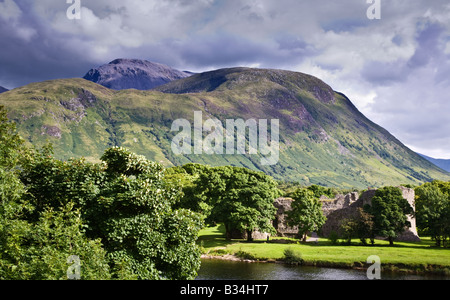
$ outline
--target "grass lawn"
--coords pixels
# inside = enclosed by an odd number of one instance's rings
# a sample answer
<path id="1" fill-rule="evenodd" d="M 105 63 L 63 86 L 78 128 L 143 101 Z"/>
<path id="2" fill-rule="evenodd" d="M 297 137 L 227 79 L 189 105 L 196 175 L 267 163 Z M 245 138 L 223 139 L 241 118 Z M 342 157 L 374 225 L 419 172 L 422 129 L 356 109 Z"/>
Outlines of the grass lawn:
<path id="1" fill-rule="evenodd" d="M 375 246 L 365 246 L 361 245 L 359 240 L 353 240 L 351 245 L 333 245 L 326 239 L 319 239 L 318 243 L 313 242 L 292 244 L 281 244 L 262 241 L 247 242 L 243 240 L 236 240 L 228 241 L 225 239 L 223 226 L 204 228 L 199 235 L 199 244 L 203 246 L 205 253 L 220 255 L 226 254 L 245 253 L 250 257 L 262 260 L 282 260 L 284 256 L 284 250 L 289 247 L 293 250 L 300 253 L 306 264 L 325 266 L 348 267 L 363 267 L 368 257 L 372 255 L 376 255 L 380 257 L 382 266 L 386 269 L 397 270 L 405 270 L 419 272 L 437 272 L 450 274 L 450 249 L 437 248 L 433 247 L 434 243 L 430 238 L 422 238 L 422 242 L 395 242 L 394 246 L 389 246 L 389 242 L 376 239 Z"/>

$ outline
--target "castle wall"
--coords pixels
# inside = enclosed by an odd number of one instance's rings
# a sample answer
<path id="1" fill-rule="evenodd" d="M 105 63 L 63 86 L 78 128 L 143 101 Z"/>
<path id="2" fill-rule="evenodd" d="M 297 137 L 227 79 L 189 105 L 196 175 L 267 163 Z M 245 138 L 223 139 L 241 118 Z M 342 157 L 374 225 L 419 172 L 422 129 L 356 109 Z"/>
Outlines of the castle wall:
<path id="1" fill-rule="evenodd" d="M 322 208 L 324 215 L 328 218 L 321 231 L 323 237 L 328 237 L 332 231 L 338 232 L 343 219 L 355 218 L 357 214 L 357 208 L 362 207 L 367 204 L 371 206 L 371 201 L 375 194 L 376 190 L 374 189 L 370 189 L 359 196 L 358 193 L 352 193 L 345 195 L 339 195 L 334 199 L 321 198 Z M 294 228 L 287 226 L 286 219 L 286 212 L 291 210 L 291 203 L 295 200 L 288 198 L 280 198 L 275 200 L 274 205 L 277 209 L 277 214 L 274 222 L 274 226 L 277 231 L 277 236 L 288 237 L 292 237 L 297 235 L 297 228 Z M 408 216 L 408 220 L 411 224 L 411 228 L 405 228 L 405 231 L 398 236 L 397 241 L 420 241 L 416 227 L 416 221 L 414 216 Z M 407 200 L 415 211 L 415 205 L 414 198 L 415 194 L 413 189 L 402 187 L 398 187 L 401 189 L 403 197 Z"/>

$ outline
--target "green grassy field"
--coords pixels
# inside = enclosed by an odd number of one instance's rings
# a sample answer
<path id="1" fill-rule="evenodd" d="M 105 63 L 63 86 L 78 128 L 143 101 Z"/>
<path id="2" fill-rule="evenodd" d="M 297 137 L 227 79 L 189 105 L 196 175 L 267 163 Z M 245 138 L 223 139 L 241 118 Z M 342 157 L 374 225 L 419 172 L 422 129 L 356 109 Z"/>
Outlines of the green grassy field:
<path id="1" fill-rule="evenodd" d="M 247 242 L 243 240 L 226 241 L 222 226 L 204 228 L 199 235 L 199 244 L 203 246 L 205 254 L 216 255 L 243 253 L 252 258 L 262 260 L 282 260 L 284 256 L 284 250 L 289 247 L 294 251 L 299 252 L 307 265 L 353 268 L 364 267 L 369 256 L 376 255 L 380 257 L 383 270 L 400 271 L 419 273 L 427 272 L 445 274 L 450 276 L 450 249 L 437 248 L 433 247 L 434 242 L 429 238 L 422 238 L 422 242 L 397 242 L 391 247 L 387 241 L 377 240 L 374 246 L 362 246 L 358 240 L 353 240 L 351 245 L 332 245 L 327 239 L 319 239 L 318 243 L 313 242 L 289 244 L 282 244 L 264 241 Z M 272 242 L 277 238 L 271 238 Z"/>

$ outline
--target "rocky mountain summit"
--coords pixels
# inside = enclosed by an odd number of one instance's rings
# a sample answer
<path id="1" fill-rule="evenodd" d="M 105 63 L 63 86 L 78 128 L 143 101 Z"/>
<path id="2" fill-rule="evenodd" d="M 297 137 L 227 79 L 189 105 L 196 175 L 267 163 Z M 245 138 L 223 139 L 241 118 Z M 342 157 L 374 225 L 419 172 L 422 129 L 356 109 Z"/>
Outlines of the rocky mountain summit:
<path id="1" fill-rule="evenodd" d="M 134 59 L 116 59 L 107 64 L 101 66 L 90 70 L 83 78 L 91 81 L 111 89 L 118 90 L 129 89 L 148 90 L 170 82 L 176 80 L 191 76 L 192 73 L 180 71 L 165 65 L 144 60 Z"/>

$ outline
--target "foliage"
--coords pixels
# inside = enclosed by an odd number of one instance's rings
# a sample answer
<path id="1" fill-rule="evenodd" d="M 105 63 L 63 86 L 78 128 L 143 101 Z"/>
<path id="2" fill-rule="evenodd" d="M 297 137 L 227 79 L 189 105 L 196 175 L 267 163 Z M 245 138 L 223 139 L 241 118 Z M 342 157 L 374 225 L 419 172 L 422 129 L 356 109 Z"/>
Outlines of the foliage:
<path id="1" fill-rule="evenodd" d="M 7 224 L 3 223 L 1 230 L 1 249 L 3 254 L 0 261 L 0 278 L 4 279 L 27 280 L 52 280 L 67 279 L 67 272 L 69 265 L 66 260 L 72 255 L 78 256 L 81 261 L 80 271 L 81 279 L 86 280 L 102 280 L 110 278 L 109 266 L 106 257 L 106 252 L 102 247 L 99 239 L 95 240 L 88 239 L 85 234 L 85 229 L 80 216 L 80 212 L 73 209 L 74 204 L 70 203 L 57 211 L 49 208 L 42 212 L 37 222 L 31 222 L 21 219 L 11 219 Z"/>
<path id="2" fill-rule="evenodd" d="M 283 252 L 284 257 L 283 259 L 286 263 L 290 264 L 301 265 L 304 261 L 300 252 L 291 247 L 287 247 L 289 248 L 285 248 Z"/>
<path id="3" fill-rule="evenodd" d="M 423 233 L 431 236 L 436 242 L 436 246 L 440 246 L 442 241 L 443 246 L 446 247 L 447 240 L 450 236 L 450 182 L 434 181 L 415 188 L 416 197 L 415 195 L 416 216 L 417 226 L 421 228 Z"/>
<path id="4" fill-rule="evenodd" d="M 172 185 L 164 181 L 164 168 L 160 165 L 149 161 L 123 148 L 112 148 L 106 151 L 103 157 L 105 163 L 97 164 L 89 163 L 82 159 L 75 159 L 64 162 L 53 158 L 50 147 L 40 151 L 33 152 L 24 163 L 20 178 L 28 191 L 17 197 L 15 207 L 25 204 L 30 208 L 18 217 L 16 212 L 13 217 L 13 222 L 0 228 L 7 233 L 2 244 L 4 249 L 18 249 L 18 253 L 13 253 L 2 261 L 2 271 L 6 278 L 15 278 L 8 270 L 17 269 L 15 259 L 20 260 L 22 273 L 16 271 L 18 278 L 43 279 L 63 278 L 68 266 L 66 260 L 69 255 L 78 255 L 82 263 L 82 279 L 194 279 L 200 266 L 200 251 L 196 243 L 198 230 L 203 226 L 202 218 L 197 214 L 185 209 L 172 209 L 179 198 L 179 190 Z M 39 246 L 22 249 L 25 245 L 33 245 L 37 243 Z M 7 211 L 7 206 L 2 204 L 2 210 Z M 1 216 L 5 219 L 8 215 L 4 212 Z"/>
<path id="5" fill-rule="evenodd" d="M 312 185 L 306 188 L 314 193 L 314 197 L 319 198 L 322 196 L 325 196 L 329 198 L 333 198 L 336 196 L 337 192 L 335 189 L 323 187 L 318 185 Z"/>
<path id="6" fill-rule="evenodd" d="M 274 229 L 272 223 L 276 210 L 273 204 L 274 199 L 279 195 L 276 182 L 270 177 L 261 172 L 257 172 L 244 168 L 226 166 L 224 167 L 213 167 L 207 168 L 200 173 L 198 178 L 195 182 L 198 193 L 197 196 L 200 200 L 212 207 L 210 215 L 206 219 L 208 224 L 220 223 L 224 223 L 226 230 L 227 237 L 230 238 L 232 230 L 237 230 L 240 232 L 246 231 L 248 239 L 251 239 L 251 232 L 258 230 L 262 232 L 274 233 Z"/>
<path id="7" fill-rule="evenodd" d="M 403 198 L 401 190 L 396 187 L 384 187 L 377 190 L 372 200 L 371 206 L 366 205 L 365 211 L 373 215 L 374 229 L 375 234 L 388 238 L 390 245 L 393 245 L 393 241 L 397 236 L 397 235 L 405 230 L 405 227 L 410 227 L 411 225 L 406 215 L 412 215 L 414 212 L 407 200 Z"/>
<path id="8" fill-rule="evenodd" d="M 344 240 L 344 244 L 350 245 L 352 238 L 359 238 L 363 245 L 367 245 L 367 239 L 370 239 L 372 246 L 374 243 L 375 235 L 374 226 L 373 215 L 365 212 L 363 208 L 357 208 L 356 215 L 348 218 L 341 221 L 340 230 L 341 236 Z M 338 234 L 335 231 L 336 239 L 338 238 Z"/>
<path id="9" fill-rule="evenodd" d="M 19 163 L 20 158 L 26 153 L 26 149 L 24 146 L 24 141 L 19 135 L 16 131 L 16 127 L 15 123 L 9 121 L 7 116 L 7 112 L 4 106 L 0 105 L 0 166 L 6 170 L 10 170 L 16 167 Z"/>
<path id="10" fill-rule="evenodd" d="M 287 217 L 288 225 L 293 227 L 298 226 L 298 231 L 299 235 L 303 237 L 303 241 L 306 241 L 306 233 L 319 230 L 321 226 L 325 223 L 326 219 L 322 212 L 321 204 L 317 198 L 315 197 L 313 192 L 307 189 L 299 188 L 293 195 L 293 199 L 296 200 L 292 202 L 292 210 L 287 213 Z"/>
<path id="11" fill-rule="evenodd" d="M 169 182 L 178 187 L 181 191 L 179 202 L 174 207 L 188 209 L 194 212 L 200 213 L 205 218 L 211 214 L 211 207 L 209 199 L 203 198 L 197 187 L 196 182 L 202 172 L 208 170 L 208 166 L 197 164 L 187 164 L 180 167 L 174 167 L 167 169 L 165 179 Z"/>
<path id="12" fill-rule="evenodd" d="M 328 236 L 328 239 L 332 245 L 337 245 L 338 243 L 339 238 L 339 234 L 335 231 L 334 230 L 330 232 Z"/>

